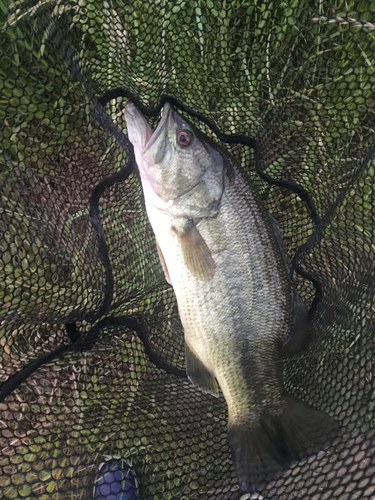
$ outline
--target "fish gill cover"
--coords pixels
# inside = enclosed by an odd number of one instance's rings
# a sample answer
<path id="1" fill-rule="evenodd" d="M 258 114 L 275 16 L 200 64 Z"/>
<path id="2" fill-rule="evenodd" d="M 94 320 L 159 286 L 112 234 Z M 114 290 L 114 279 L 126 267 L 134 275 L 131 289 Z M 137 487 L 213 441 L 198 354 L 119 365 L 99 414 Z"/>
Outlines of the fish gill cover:
<path id="1" fill-rule="evenodd" d="M 139 482 L 139 497 L 146 500 L 313 499 L 373 499 L 375 492 L 374 302 L 375 128 L 375 9 L 373 1 L 198 1 L 1 1 L 0 6 L 0 197 L 0 498 L 92 499 L 100 463 L 120 458 L 133 466 Z M 165 279 L 145 207 L 138 170 L 128 137 L 124 110 L 131 99 L 154 127 L 167 100 L 197 127 L 229 152 L 245 182 L 256 190 L 261 201 L 276 221 L 274 228 L 287 249 L 293 283 L 309 311 L 315 340 L 300 355 L 283 358 L 284 384 L 289 394 L 330 415 L 341 425 L 341 433 L 328 447 L 292 463 L 281 477 L 271 480 L 257 497 L 240 490 L 227 440 L 227 406 L 224 398 L 204 394 L 186 378 L 184 335 L 173 290 Z"/>

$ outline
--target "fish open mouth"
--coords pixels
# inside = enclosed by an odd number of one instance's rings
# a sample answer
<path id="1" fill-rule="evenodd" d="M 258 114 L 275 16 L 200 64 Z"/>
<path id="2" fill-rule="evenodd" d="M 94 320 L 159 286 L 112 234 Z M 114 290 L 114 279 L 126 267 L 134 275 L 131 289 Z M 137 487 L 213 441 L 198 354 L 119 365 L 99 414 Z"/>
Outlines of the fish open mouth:
<path id="1" fill-rule="evenodd" d="M 146 151 L 152 147 L 152 146 L 163 132 L 164 131 L 166 126 L 167 126 L 168 120 L 170 115 L 173 110 L 172 106 L 171 106 L 168 102 L 164 104 L 162 116 L 154 132 L 145 145 L 142 151 Z"/>
<path id="2" fill-rule="evenodd" d="M 131 126 L 133 132 L 132 143 L 137 142 L 140 146 L 143 153 L 150 149 L 164 131 L 168 123 L 169 116 L 173 110 L 172 106 L 168 103 L 165 104 L 163 108 L 162 116 L 154 132 L 146 119 L 138 109 L 134 103 L 128 102 L 125 108 L 125 116 L 128 126 L 128 133 Z"/>

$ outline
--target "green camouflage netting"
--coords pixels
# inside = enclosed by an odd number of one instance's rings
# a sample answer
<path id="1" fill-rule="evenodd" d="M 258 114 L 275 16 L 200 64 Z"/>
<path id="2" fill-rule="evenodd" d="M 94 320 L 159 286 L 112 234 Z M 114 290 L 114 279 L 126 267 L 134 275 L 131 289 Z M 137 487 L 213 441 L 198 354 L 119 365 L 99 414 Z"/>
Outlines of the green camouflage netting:
<path id="1" fill-rule="evenodd" d="M 375 177 L 375 3 L 371 0 L 302 1 L 124 0 L 21 0 L 0 2 L 0 195 L 0 397 L 0 499 L 92 499 L 94 482 L 100 462 L 120 456 L 133 465 L 139 479 L 141 500 L 256 500 L 371 500 L 375 494 L 374 333 Z M 271 482 L 261 494 L 247 495 L 239 490 L 226 437 L 227 411 L 225 400 L 203 394 L 186 379 L 183 333 L 172 288 L 166 283 L 144 207 L 139 177 L 126 134 L 124 107 L 129 98 L 138 104 L 154 126 L 166 96 L 205 132 L 219 138 L 236 159 L 246 182 L 254 184 L 278 224 L 295 270 L 294 281 L 312 314 L 318 341 L 298 359 L 285 359 L 285 380 L 289 392 L 336 417 L 344 431 L 330 448 L 293 465 L 280 480 Z"/>

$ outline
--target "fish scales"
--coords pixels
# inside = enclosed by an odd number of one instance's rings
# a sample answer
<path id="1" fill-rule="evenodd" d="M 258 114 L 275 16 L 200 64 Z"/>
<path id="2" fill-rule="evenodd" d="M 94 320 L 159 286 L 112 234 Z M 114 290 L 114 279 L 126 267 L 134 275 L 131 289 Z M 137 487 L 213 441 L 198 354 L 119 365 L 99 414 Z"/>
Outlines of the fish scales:
<path id="1" fill-rule="evenodd" d="M 215 374 L 227 400 L 240 382 L 239 372 L 235 372 L 236 377 L 230 377 L 233 370 L 233 357 L 239 356 L 244 369 L 240 371 L 243 383 L 254 383 L 254 376 L 260 379 L 257 383 L 262 384 L 267 378 L 262 377 L 262 371 L 267 367 L 261 362 L 259 352 L 251 348 L 252 344 L 263 342 L 273 342 L 277 338 L 281 343 L 286 337 L 286 327 L 290 306 L 290 292 L 286 278 L 274 270 L 282 266 L 274 249 L 275 245 L 267 231 L 258 234 L 256 219 L 262 220 L 262 214 L 257 211 L 251 214 L 251 205 L 245 197 L 238 197 L 237 193 L 242 183 L 238 175 L 234 184 L 225 187 L 218 216 L 213 219 L 202 220 L 197 226 L 211 251 L 216 264 L 215 277 L 208 283 L 197 280 L 185 266 L 176 233 L 166 231 L 160 224 L 160 214 L 153 214 L 158 219 L 151 223 L 156 230 L 156 236 L 168 265 L 169 272 L 178 301 L 179 313 L 184 327 L 186 343 L 200 354 L 200 359 L 209 370 Z M 261 367 L 251 376 L 247 376 L 247 367 L 254 362 Z M 251 259 L 245 256 L 256 255 L 269 255 L 267 266 L 264 259 Z M 240 403 L 247 406 L 248 402 L 241 398 Z M 167 216 L 165 227 L 171 226 Z M 280 300 L 273 300 L 276 291 Z M 234 406 L 228 404 L 229 408 L 234 410 Z M 275 323 L 275 317 L 281 321 Z M 244 411 L 240 407 L 237 411 Z M 242 393 L 249 395 L 248 391 Z"/>
<path id="2" fill-rule="evenodd" d="M 133 144 L 142 182 L 148 216 L 156 238 L 159 254 L 167 279 L 174 288 L 185 336 L 187 373 L 190 380 L 202 390 L 217 396 L 220 387 L 228 406 L 228 437 L 239 483 L 244 492 L 260 491 L 269 480 L 280 475 L 291 463 L 325 446 L 338 429 L 336 421 L 326 414 L 287 394 L 284 386 L 282 348 L 292 336 L 291 324 L 299 325 L 295 319 L 307 314 L 288 276 L 286 254 L 273 223 L 253 190 L 248 187 L 233 164 L 228 170 L 228 158 L 219 147 L 184 119 L 167 103 L 155 132 L 132 103 L 128 103 L 126 113 L 129 137 Z M 293 315 L 294 306 L 300 316 Z"/>

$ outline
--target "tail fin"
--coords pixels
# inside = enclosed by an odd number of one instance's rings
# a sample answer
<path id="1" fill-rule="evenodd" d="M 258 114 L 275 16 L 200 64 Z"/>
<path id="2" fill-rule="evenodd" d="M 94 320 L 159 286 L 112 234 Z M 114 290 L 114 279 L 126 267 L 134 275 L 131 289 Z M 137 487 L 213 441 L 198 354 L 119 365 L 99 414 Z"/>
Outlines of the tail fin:
<path id="1" fill-rule="evenodd" d="M 294 460 L 299 460 L 328 446 L 331 440 L 339 433 L 339 423 L 327 414 L 314 408 L 291 396 L 286 396 L 284 410 L 277 415 L 265 412 L 258 423 L 251 422 L 231 425 L 228 430 L 228 438 L 239 483 L 244 491 L 252 493 L 263 489 L 269 481 L 280 476 Z"/>

